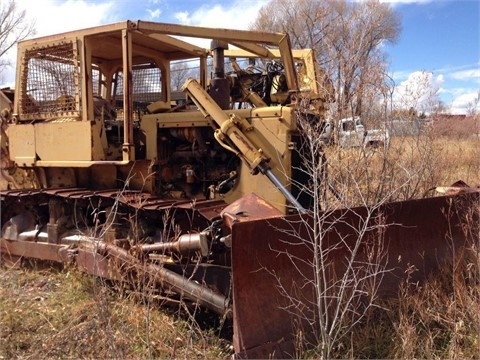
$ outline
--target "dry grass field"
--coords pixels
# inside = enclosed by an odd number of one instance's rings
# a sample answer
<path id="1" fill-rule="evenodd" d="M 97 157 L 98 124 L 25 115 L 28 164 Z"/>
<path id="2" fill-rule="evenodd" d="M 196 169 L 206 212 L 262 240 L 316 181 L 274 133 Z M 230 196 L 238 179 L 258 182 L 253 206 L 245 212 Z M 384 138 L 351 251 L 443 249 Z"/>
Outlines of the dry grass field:
<path id="1" fill-rule="evenodd" d="M 334 147 L 327 149 L 329 179 L 335 187 L 345 198 L 345 203 L 335 203 L 333 196 L 330 200 L 331 206 L 357 206 L 388 201 L 399 201 L 434 196 L 433 188 L 449 186 L 460 180 L 471 186 L 480 185 L 480 139 L 474 138 L 435 137 L 428 134 L 415 137 L 392 137 L 389 149 L 341 149 Z"/>
<path id="2" fill-rule="evenodd" d="M 124 291 L 102 281 L 74 270 L 62 269 L 36 264 L 30 262 L 21 269 L 2 268 L 0 274 L 0 359 L 83 359 L 87 358 L 100 359 L 197 358 L 223 358 L 231 353 L 230 344 L 218 337 L 214 330 L 203 330 L 185 315 L 179 316 L 172 308 L 160 310 L 159 302 L 149 297 Z"/>
<path id="3" fill-rule="evenodd" d="M 160 310 L 159 302 L 150 297 L 116 289 L 109 284 L 69 269 L 39 268 L 37 263 L 21 269 L 2 268 L 0 274 L 0 359 L 86 358 L 230 358 L 232 344 L 218 336 L 217 326 L 204 330 L 191 317 L 171 307 L 167 310 Z M 469 256 L 457 260 L 425 284 L 405 283 L 396 299 L 390 300 L 368 314 L 365 322 L 353 332 L 348 340 L 338 346 L 336 354 L 339 358 L 480 358 L 480 258 L 478 245 L 470 250 Z M 367 203 L 410 199 L 436 195 L 432 188 L 439 186 L 447 186 L 460 179 L 472 186 L 480 184 L 480 139 L 472 137 L 441 136 L 432 132 L 418 137 L 393 138 L 389 150 L 328 149 L 330 182 L 345 196 L 341 203 L 334 206 L 353 206 Z M 315 352 L 305 356 L 315 358 Z"/>

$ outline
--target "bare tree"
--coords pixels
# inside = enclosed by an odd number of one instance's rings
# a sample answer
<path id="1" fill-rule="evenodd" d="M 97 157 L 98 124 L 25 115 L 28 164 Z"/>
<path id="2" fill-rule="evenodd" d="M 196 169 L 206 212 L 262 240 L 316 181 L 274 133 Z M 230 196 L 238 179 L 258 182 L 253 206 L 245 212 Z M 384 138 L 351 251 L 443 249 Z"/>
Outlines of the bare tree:
<path id="1" fill-rule="evenodd" d="M 467 115 L 471 116 L 475 116 L 479 114 L 480 96 L 480 90 L 478 90 L 477 95 L 472 101 L 468 103 L 467 108 Z"/>
<path id="2" fill-rule="evenodd" d="M 172 63 L 171 68 L 171 79 L 170 77 L 171 89 L 174 91 L 180 91 L 182 86 L 189 76 L 194 76 L 191 66 L 187 62 L 184 61 Z"/>
<path id="3" fill-rule="evenodd" d="M 0 74 L 6 66 L 12 65 L 9 62 L 4 55 L 18 42 L 36 33 L 34 22 L 27 21 L 26 16 L 26 10 L 18 10 L 16 0 L 8 0 L 0 2 Z"/>
<path id="4" fill-rule="evenodd" d="M 397 114 L 407 111 L 409 115 L 414 115 L 414 116 L 432 112 L 439 107 L 440 101 L 438 94 L 439 86 L 432 72 L 422 71 L 418 71 L 409 75 L 408 79 L 401 83 L 395 90 L 395 105 L 394 110 Z"/>
<path id="5" fill-rule="evenodd" d="M 271 238 L 278 238 L 278 242 L 272 242 L 271 248 L 279 262 L 289 261 L 292 265 L 289 269 L 290 277 L 281 273 L 281 269 L 270 271 L 265 268 L 275 280 L 276 286 L 283 300 L 279 306 L 291 316 L 296 328 L 297 344 L 295 357 L 305 357 L 301 344 L 308 343 L 307 347 L 314 347 L 314 354 L 320 358 L 344 357 L 349 349 L 343 349 L 353 331 L 365 318 L 371 309 L 377 306 L 379 288 L 386 273 L 390 271 L 388 267 L 387 245 L 384 241 L 384 230 L 387 224 L 382 213 L 382 207 L 390 196 L 379 196 L 373 203 L 371 198 L 363 195 L 364 191 L 355 171 L 345 172 L 341 192 L 336 194 L 337 199 L 325 202 L 326 193 L 330 191 L 330 177 L 326 176 L 326 165 L 328 161 L 324 155 L 325 149 L 323 143 L 318 135 L 320 130 L 317 123 L 309 121 L 307 117 L 300 115 L 297 120 L 301 131 L 301 145 L 298 150 L 302 159 L 302 169 L 310 181 L 294 185 L 311 199 L 309 215 L 296 218 L 286 218 L 283 223 L 273 224 L 275 234 Z"/>
<path id="6" fill-rule="evenodd" d="M 291 37 L 293 46 L 303 48 L 309 47 L 316 50 L 319 63 L 325 70 L 336 86 L 336 102 L 338 117 L 346 115 L 362 115 L 363 109 L 364 96 L 367 89 L 382 88 L 387 80 L 384 57 L 380 45 L 386 42 L 395 42 L 400 31 L 400 19 L 388 4 L 376 1 L 356 2 L 348 2 L 344 0 L 272 0 L 260 10 L 259 15 L 252 27 L 258 30 L 287 32 Z M 373 72 L 381 76 L 371 76 Z"/>

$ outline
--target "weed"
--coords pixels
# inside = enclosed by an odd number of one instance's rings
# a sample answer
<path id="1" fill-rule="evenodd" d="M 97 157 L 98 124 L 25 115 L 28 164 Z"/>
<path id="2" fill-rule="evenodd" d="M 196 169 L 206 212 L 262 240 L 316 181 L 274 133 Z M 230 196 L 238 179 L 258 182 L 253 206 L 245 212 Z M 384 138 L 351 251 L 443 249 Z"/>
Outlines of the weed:
<path id="1" fill-rule="evenodd" d="M 192 328 L 185 320 L 173 314 L 159 310 L 153 303 L 146 307 L 131 296 L 120 297 L 108 284 L 72 269 L 46 269 L 39 271 L 31 268 L 15 269 L 0 268 L 0 311 L 1 321 L 0 358 L 47 358 L 51 359 L 76 358 L 202 358 L 219 358 L 228 354 L 229 344 L 207 331 L 198 331 L 192 334 Z"/>

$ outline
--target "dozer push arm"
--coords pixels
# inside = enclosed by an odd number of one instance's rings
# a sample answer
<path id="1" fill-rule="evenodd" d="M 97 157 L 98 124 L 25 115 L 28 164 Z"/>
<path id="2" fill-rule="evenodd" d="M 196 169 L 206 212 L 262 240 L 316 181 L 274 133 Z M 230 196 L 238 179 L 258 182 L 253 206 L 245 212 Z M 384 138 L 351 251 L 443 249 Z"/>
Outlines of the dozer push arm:
<path id="1" fill-rule="evenodd" d="M 270 159 L 264 153 L 261 148 L 256 146 L 248 137 L 248 133 L 254 130 L 253 126 L 245 119 L 234 114 L 228 115 L 217 105 L 213 99 L 200 85 L 196 80 L 190 78 L 185 83 L 182 88 L 194 102 L 202 113 L 206 116 L 210 116 L 216 125 L 214 135 L 219 144 L 230 151 L 232 151 L 248 164 L 253 173 L 259 171 L 268 178 L 293 206 L 301 213 L 307 212 L 296 199 L 273 173 L 268 163 Z"/>

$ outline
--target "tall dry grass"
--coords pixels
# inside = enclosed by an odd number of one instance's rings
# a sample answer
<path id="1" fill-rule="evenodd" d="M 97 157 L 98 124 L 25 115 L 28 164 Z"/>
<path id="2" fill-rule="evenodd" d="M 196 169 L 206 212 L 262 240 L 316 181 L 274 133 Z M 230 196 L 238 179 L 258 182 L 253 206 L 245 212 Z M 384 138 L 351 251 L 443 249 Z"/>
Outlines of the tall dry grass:
<path id="1" fill-rule="evenodd" d="M 464 230 L 470 241 L 469 247 L 453 259 L 440 259 L 447 264 L 423 283 L 411 283 L 408 278 L 400 290 L 397 298 L 389 300 L 370 312 L 363 323 L 350 334 L 350 342 L 339 344 L 335 357 L 348 358 L 480 358 L 480 226 L 478 222 L 480 215 L 480 204 L 470 210 L 472 215 L 464 219 Z M 480 186 L 480 138 L 457 124 L 453 128 L 441 123 L 441 127 L 429 127 L 421 136 L 393 137 L 389 149 L 329 149 L 329 175 L 336 188 L 343 194 L 343 206 L 374 204 L 386 198 L 391 202 L 439 195 L 433 189 L 438 186 L 448 186 L 461 179 L 471 186 Z"/>
<path id="2" fill-rule="evenodd" d="M 0 358 L 113 358 L 224 358 L 231 354 L 229 345 L 193 323 L 193 319 L 180 319 L 178 315 L 159 311 L 160 303 L 146 293 L 140 283 L 136 289 L 122 289 L 112 294 L 109 284 L 68 271 L 40 273 L 26 270 L 3 270 L 0 276 L 0 313 L 1 319 Z M 406 281 L 397 298 L 371 309 L 361 324 L 332 349 L 332 356 L 340 358 L 480 358 L 480 245 L 478 225 L 470 221 L 465 227 L 473 240 L 471 248 L 423 284 Z M 430 189 L 436 186 L 448 185 L 460 179 L 471 185 L 480 184 L 480 140 L 474 137 L 440 136 L 432 131 L 417 137 L 392 138 L 391 146 L 386 150 L 328 148 L 329 178 L 343 197 L 340 201 L 331 195 L 331 201 L 343 206 L 353 206 L 386 199 L 393 201 L 435 195 Z M 480 212 L 480 206 L 473 211 Z"/>
<path id="3" fill-rule="evenodd" d="M 339 345 L 335 358 L 364 358 L 413 359 L 480 359 L 480 254 L 478 246 L 474 245 L 423 283 L 414 283 L 406 280 L 399 292 L 398 297 L 384 301 L 381 307 L 371 309 L 365 321 L 350 334 L 349 341 Z"/>
<path id="4" fill-rule="evenodd" d="M 196 326 L 187 318 L 180 316 L 175 312 L 161 307 L 159 302 L 152 298 L 149 302 L 139 300 L 138 294 L 124 291 L 116 291 L 112 284 L 74 270 L 50 267 L 42 265 L 41 269 L 37 265 L 24 267 L 20 269 L 1 267 L 0 272 L 0 359 L 99 359 L 218 358 L 228 357 L 231 352 L 229 343 L 221 339 L 212 330 L 203 330 Z M 142 294 L 143 300 L 147 296 Z"/>
<path id="5" fill-rule="evenodd" d="M 334 147 L 327 149 L 328 169 L 329 180 L 342 196 L 341 204 L 331 193 L 328 202 L 334 207 L 342 206 L 347 207 L 389 201 L 398 201 L 421 198 L 435 195 L 431 190 L 438 186 L 449 186 L 460 179 L 471 186 L 480 185 L 480 139 L 469 137 L 464 138 L 436 137 L 432 131 L 428 131 L 420 136 L 400 137 L 392 138 L 389 148 L 372 149 L 356 148 L 345 149 Z"/>
<path id="6" fill-rule="evenodd" d="M 453 358 L 474 359 L 480 357 L 480 266 L 480 255 L 478 247 L 474 246 L 460 256 L 452 263 L 442 269 L 423 284 L 407 284 L 402 288 L 395 312 L 392 316 L 394 333 L 390 355 L 396 358 Z"/>

